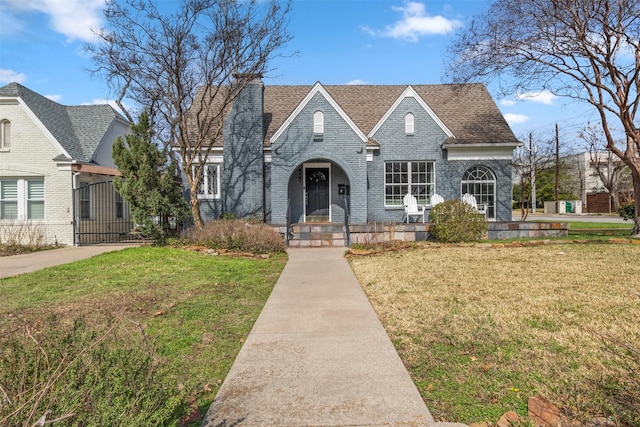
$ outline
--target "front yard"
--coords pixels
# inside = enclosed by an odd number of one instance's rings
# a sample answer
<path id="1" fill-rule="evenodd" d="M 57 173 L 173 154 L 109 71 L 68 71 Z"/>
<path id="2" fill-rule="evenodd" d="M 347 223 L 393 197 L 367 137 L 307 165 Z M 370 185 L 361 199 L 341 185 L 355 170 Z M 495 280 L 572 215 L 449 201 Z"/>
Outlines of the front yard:
<path id="1" fill-rule="evenodd" d="M 559 406 L 571 419 L 586 422 L 600 416 L 620 415 L 622 425 L 639 425 L 640 373 L 640 245 L 556 244 L 527 248 L 428 247 L 350 259 L 351 265 L 436 420 L 496 423 L 502 414 L 511 410 L 526 418 L 528 398 L 540 394 Z M 623 344 L 635 349 L 626 353 Z M 600 339 L 602 334 L 612 339 Z"/>

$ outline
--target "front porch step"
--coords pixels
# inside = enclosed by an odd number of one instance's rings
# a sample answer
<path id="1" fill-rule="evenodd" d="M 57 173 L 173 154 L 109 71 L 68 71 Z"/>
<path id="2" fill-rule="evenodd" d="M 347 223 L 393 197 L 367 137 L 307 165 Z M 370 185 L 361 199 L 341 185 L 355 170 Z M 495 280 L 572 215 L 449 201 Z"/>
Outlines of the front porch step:
<path id="1" fill-rule="evenodd" d="M 309 224 L 293 224 L 291 227 L 292 236 L 290 236 L 289 243 L 289 247 L 342 247 L 346 246 L 346 242 L 345 229 L 344 225 L 336 224 L 322 224 L 313 223 Z"/>

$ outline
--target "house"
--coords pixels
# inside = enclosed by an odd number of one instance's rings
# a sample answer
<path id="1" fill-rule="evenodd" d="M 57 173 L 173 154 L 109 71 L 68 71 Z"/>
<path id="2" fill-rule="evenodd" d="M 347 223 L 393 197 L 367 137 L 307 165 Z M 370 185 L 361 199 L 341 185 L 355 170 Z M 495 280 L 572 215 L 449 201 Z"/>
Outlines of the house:
<path id="1" fill-rule="evenodd" d="M 460 199 L 464 193 L 472 193 L 480 204 L 487 206 L 487 216 L 490 221 L 511 221 L 512 167 L 513 150 L 520 145 L 485 87 L 480 84 L 456 85 L 345 85 L 265 86 L 259 75 L 254 77 L 238 95 L 225 118 L 222 140 L 214 143 L 198 194 L 202 216 L 205 220 L 216 219 L 228 211 L 240 217 L 257 216 L 274 225 L 286 224 L 288 216 L 292 223 L 329 223 L 344 224 L 347 212 L 350 224 L 401 222 L 404 216 L 403 196 L 410 192 L 428 212 L 431 207 L 431 196 L 437 193 L 446 199 Z"/>
<path id="2" fill-rule="evenodd" d="M 108 105 L 63 106 L 17 83 L 10 83 L 0 89 L 0 242 L 17 237 L 32 239 L 24 230 L 38 231 L 45 243 L 74 244 L 103 241 L 106 237 L 130 231 L 131 226 L 127 206 L 110 186 L 110 182 L 118 172 L 113 163 L 111 148 L 116 138 L 128 132 L 130 123 Z"/>

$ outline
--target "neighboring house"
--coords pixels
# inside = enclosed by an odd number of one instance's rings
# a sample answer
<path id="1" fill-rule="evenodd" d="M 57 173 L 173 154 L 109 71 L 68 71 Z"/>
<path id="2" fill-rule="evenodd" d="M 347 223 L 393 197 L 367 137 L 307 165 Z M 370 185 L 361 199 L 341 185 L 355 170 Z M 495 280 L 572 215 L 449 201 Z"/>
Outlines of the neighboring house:
<path id="1" fill-rule="evenodd" d="M 579 195 L 583 208 L 583 212 L 594 213 L 609 213 L 613 211 L 612 202 L 609 193 L 598 173 L 598 167 L 605 179 L 611 179 L 614 170 L 622 166 L 622 161 L 611 152 L 606 151 L 594 153 L 586 152 L 561 157 L 561 163 L 566 166 L 573 179 L 573 186 L 572 191 Z M 618 198 L 632 197 L 633 188 L 628 167 L 624 166 L 618 181 Z"/>
<path id="2" fill-rule="evenodd" d="M 129 122 L 108 105 L 63 106 L 16 83 L 10 83 L 0 89 L 0 242 L 24 234 L 24 230 L 37 229 L 42 231 L 46 243 L 75 244 L 104 241 L 106 237 L 129 232 L 131 227 L 128 211 L 125 204 L 108 183 L 119 172 L 114 167 L 111 151 L 115 139 L 129 131 Z"/>
<path id="3" fill-rule="evenodd" d="M 203 219 L 215 219 L 227 212 L 243 217 L 256 216 L 276 225 L 285 224 L 289 208 L 292 223 L 319 222 L 344 223 L 347 209 L 352 224 L 403 221 L 403 196 L 409 192 L 430 211 L 432 194 L 441 194 L 445 200 L 458 199 L 465 193 L 472 193 L 480 204 L 486 205 L 488 220 L 511 221 L 512 167 L 513 150 L 520 145 L 485 87 L 481 84 L 459 85 L 358 85 L 326 86 L 318 82 L 312 86 L 265 86 L 258 76 L 236 98 L 224 122 L 222 141 L 216 144 L 208 161 L 199 194 Z"/>

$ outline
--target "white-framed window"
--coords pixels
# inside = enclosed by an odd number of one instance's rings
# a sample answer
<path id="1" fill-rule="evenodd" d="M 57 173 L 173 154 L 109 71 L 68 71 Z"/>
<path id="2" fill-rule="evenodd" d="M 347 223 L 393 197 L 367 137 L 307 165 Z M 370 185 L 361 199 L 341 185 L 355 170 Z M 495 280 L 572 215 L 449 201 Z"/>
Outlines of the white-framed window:
<path id="1" fill-rule="evenodd" d="M 321 111 L 316 111 L 313 116 L 314 120 L 314 135 L 323 135 L 324 133 L 324 113 Z"/>
<path id="2" fill-rule="evenodd" d="M 406 194 L 411 194 L 416 197 L 418 205 L 427 205 L 431 203 L 430 199 L 435 189 L 435 183 L 434 162 L 430 161 L 391 161 L 385 163 L 385 206 L 390 207 L 403 206 L 403 199 Z"/>
<path id="3" fill-rule="evenodd" d="M 10 121 L 6 119 L 2 119 L 0 122 L 0 151 L 9 151 L 10 147 Z"/>
<path id="4" fill-rule="evenodd" d="M 409 135 L 413 135 L 415 130 L 414 125 L 414 117 L 413 113 L 407 113 L 405 116 L 405 134 Z"/>
<path id="5" fill-rule="evenodd" d="M 209 163 L 211 164 L 206 164 L 202 167 L 197 194 L 198 198 L 207 198 L 220 199 L 220 163 Z M 198 165 L 193 165 L 193 174 L 198 173 Z"/>
<path id="6" fill-rule="evenodd" d="M 0 219 L 12 220 L 17 219 L 40 220 L 45 218 L 44 180 L 40 178 L 26 179 L 28 178 L 20 178 L 16 179 L 4 179 L 0 180 Z"/>
<path id="7" fill-rule="evenodd" d="M 482 166 L 476 166 L 467 170 L 464 174 L 461 183 L 461 195 L 468 193 L 474 196 L 479 207 L 485 207 L 487 219 L 495 219 L 496 179 L 492 171 L 486 167 Z"/>

